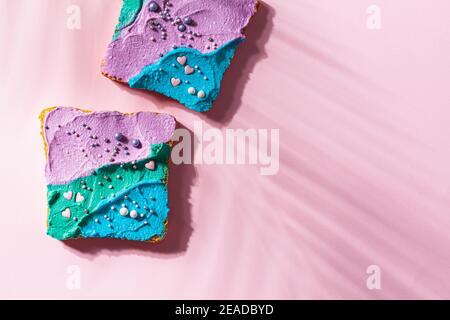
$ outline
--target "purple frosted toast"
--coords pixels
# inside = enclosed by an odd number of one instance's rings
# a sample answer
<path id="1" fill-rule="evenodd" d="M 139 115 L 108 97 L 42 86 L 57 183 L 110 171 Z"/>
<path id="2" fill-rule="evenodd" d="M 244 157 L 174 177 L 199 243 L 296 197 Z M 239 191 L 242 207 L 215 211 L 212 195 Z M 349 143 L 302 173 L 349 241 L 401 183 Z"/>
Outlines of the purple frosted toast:
<path id="1" fill-rule="evenodd" d="M 124 0 L 119 20 L 112 41 L 108 47 L 102 66 L 102 73 L 111 79 L 126 83 L 133 88 L 145 89 L 158 92 L 176 100 L 190 109 L 201 112 L 209 110 L 218 96 L 223 75 L 228 68 L 238 46 L 245 38 L 243 31 L 257 10 L 257 0 Z"/>
<path id="2" fill-rule="evenodd" d="M 75 238 L 115 238 L 139 241 L 159 241 L 165 237 L 169 210 L 167 186 L 168 178 L 168 162 L 170 155 L 170 141 L 175 129 L 175 119 L 169 115 L 144 112 L 128 115 L 117 112 L 88 112 L 73 108 L 56 107 L 44 110 L 40 116 L 47 160 L 46 171 L 48 194 L 48 234 L 56 239 L 63 240 Z"/>

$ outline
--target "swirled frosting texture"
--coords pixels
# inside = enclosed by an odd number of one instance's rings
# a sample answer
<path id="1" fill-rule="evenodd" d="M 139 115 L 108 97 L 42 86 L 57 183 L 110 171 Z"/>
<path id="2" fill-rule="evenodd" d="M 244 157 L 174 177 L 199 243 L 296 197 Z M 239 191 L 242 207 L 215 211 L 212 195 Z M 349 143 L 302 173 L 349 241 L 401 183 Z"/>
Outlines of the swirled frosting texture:
<path id="1" fill-rule="evenodd" d="M 112 42 L 108 47 L 102 67 L 102 73 L 115 80 L 129 83 L 130 79 L 139 75 L 145 67 L 155 64 L 163 57 L 177 48 L 186 48 L 202 54 L 213 54 L 231 42 L 245 38 L 243 31 L 256 11 L 257 0 L 192 0 L 148 1 L 125 0 Z M 213 69 L 222 76 L 227 68 L 218 68 L 212 65 L 204 65 L 216 61 L 206 59 L 200 67 Z M 196 110 L 195 106 L 184 102 L 187 107 Z M 175 95 L 163 93 L 181 102 Z M 227 55 L 228 61 L 234 54 L 235 46 L 231 55 Z M 220 89 L 220 81 L 216 86 Z M 152 10 L 156 5 L 158 9 Z M 170 82 L 165 84 L 170 87 Z"/>
<path id="2" fill-rule="evenodd" d="M 171 115 L 140 112 L 129 116 L 118 112 L 96 112 L 88 113 L 72 108 L 57 108 L 46 115 L 44 127 L 46 143 L 48 147 L 48 159 L 46 167 L 46 176 L 48 184 L 61 184 L 89 174 L 96 168 L 113 163 L 128 162 L 149 156 L 151 145 L 169 142 L 174 132 L 176 124 L 175 120 Z M 141 143 L 140 148 L 136 148 L 131 145 L 132 139 L 138 139 Z M 114 138 L 116 133 L 120 133 L 125 137 L 124 141 L 118 141 Z"/>
<path id="3" fill-rule="evenodd" d="M 149 113 L 141 113 L 126 115 L 116 112 L 87 112 L 72 108 L 53 108 L 43 112 L 41 116 L 42 128 L 47 154 L 46 174 L 48 182 L 48 234 L 56 239 L 63 240 L 74 238 L 116 238 L 140 241 L 158 241 L 165 237 L 169 209 L 167 192 L 168 170 L 167 162 L 170 156 L 170 140 L 175 130 L 175 120 L 172 116 Z"/>

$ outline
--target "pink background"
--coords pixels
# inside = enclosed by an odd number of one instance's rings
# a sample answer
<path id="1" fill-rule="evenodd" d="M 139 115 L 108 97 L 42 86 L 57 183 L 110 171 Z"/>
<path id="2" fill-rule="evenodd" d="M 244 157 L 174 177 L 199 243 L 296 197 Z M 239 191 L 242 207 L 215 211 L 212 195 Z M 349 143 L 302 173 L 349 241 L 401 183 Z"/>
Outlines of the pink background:
<path id="1" fill-rule="evenodd" d="M 0 0 L 0 50 L 1 165 L 2 231 L 0 237 L 0 298 L 257 298 L 386 298 L 450 298 L 450 19 L 450 2 L 446 0 L 376 0 L 382 11 L 382 29 L 374 32 L 366 27 L 366 10 L 373 0 L 266 0 L 248 30 L 249 41 L 238 49 L 238 56 L 225 78 L 222 95 L 211 114 L 198 115 L 161 96 L 128 89 L 100 76 L 99 63 L 117 21 L 121 0 Z M 137 111 L 142 110 L 172 113 L 184 126 L 192 129 L 194 120 L 203 119 L 206 127 L 280 129 L 280 170 L 277 176 L 263 177 L 256 166 L 179 166 L 171 169 L 170 189 L 173 212 L 168 238 L 158 245 L 111 241 L 83 241 L 64 244 L 45 235 L 46 197 L 43 145 L 39 133 L 38 115 L 41 109 L 53 105 L 79 106 L 99 110 Z M 68 4 L 81 6 L 82 30 L 69 30 L 66 26 Z M 367 290 L 366 269 L 370 264 L 381 267 L 381 290 Z M 81 290 L 66 289 L 67 267 L 77 265 L 81 272 Z"/>

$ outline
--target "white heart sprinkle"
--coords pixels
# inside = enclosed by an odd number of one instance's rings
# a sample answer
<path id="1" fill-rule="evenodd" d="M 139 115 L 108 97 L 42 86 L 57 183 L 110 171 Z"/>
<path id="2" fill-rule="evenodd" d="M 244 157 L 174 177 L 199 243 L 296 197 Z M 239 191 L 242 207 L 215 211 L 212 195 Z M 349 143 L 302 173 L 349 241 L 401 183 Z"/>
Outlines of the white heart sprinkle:
<path id="1" fill-rule="evenodd" d="M 151 161 L 145 164 L 145 167 L 150 170 L 154 171 L 156 167 L 156 165 L 154 161 L 152 159 Z"/>
<path id="2" fill-rule="evenodd" d="M 62 213 L 62 216 L 65 218 L 70 218 L 71 216 L 71 212 L 69 208 L 65 209 Z"/>
<path id="3" fill-rule="evenodd" d="M 193 69 L 195 68 L 193 68 L 188 65 L 186 66 L 185 67 L 185 74 L 188 75 L 192 74 L 195 70 Z"/>
<path id="4" fill-rule="evenodd" d="M 185 65 L 187 61 L 187 57 L 185 56 L 180 56 L 182 57 L 178 57 L 177 60 L 177 61 L 179 64 L 184 66 Z"/>
<path id="5" fill-rule="evenodd" d="M 80 193 L 77 193 L 77 194 L 75 199 L 77 203 L 79 202 L 83 202 L 85 200 L 84 196 Z"/>
<path id="6" fill-rule="evenodd" d="M 198 98 L 202 99 L 206 97 L 206 93 L 202 90 L 200 90 L 197 95 Z"/>
<path id="7" fill-rule="evenodd" d="M 171 81 L 172 86 L 175 87 L 179 86 L 181 82 L 181 80 L 176 78 L 172 78 Z"/>
<path id="8" fill-rule="evenodd" d="M 72 191 L 68 191 L 68 192 L 63 193 L 63 197 L 67 200 L 71 200 L 73 195 L 73 192 Z"/>

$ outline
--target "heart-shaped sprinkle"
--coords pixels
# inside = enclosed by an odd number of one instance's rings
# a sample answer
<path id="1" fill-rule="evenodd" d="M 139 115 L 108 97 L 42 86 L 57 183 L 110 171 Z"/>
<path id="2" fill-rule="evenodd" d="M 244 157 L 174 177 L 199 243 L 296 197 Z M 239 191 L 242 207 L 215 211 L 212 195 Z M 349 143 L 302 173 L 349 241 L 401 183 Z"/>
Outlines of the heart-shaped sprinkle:
<path id="1" fill-rule="evenodd" d="M 71 216 L 71 212 L 69 208 L 65 209 L 62 213 L 62 216 L 65 218 L 70 218 Z"/>
<path id="2" fill-rule="evenodd" d="M 186 66 L 185 67 L 185 74 L 188 75 L 192 74 L 192 73 L 196 70 L 188 65 Z"/>
<path id="3" fill-rule="evenodd" d="M 152 159 L 151 161 L 145 164 L 145 167 L 150 170 L 153 171 L 155 170 L 156 166 L 155 162 Z"/>
<path id="4" fill-rule="evenodd" d="M 73 192 L 72 191 L 68 191 L 68 192 L 63 193 L 63 197 L 67 200 L 71 200 L 73 195 Z"/>
<path id="5" fill-rule="evenodd" d="M 180 56 L 182 57 L 178 57 L 177 60 L 177 61 L 179 64 L 184 66 L 185 65 L 187 61 L 187 57 L 185 56 Z"/>
<path id="6" fill-rule="evenodd" d="M 172 86 L 175 87 L 179 86 L 181 82 L 181 80 L 176 78 L 172 78 L 171 81 Z"/>
<path id="7" fill-rule="evenodd" d="M 77 203 L 82 202 L 86 199 L 84 197 L 81 193 L 77 193 L 76 197 L 75 199 Z"/>

